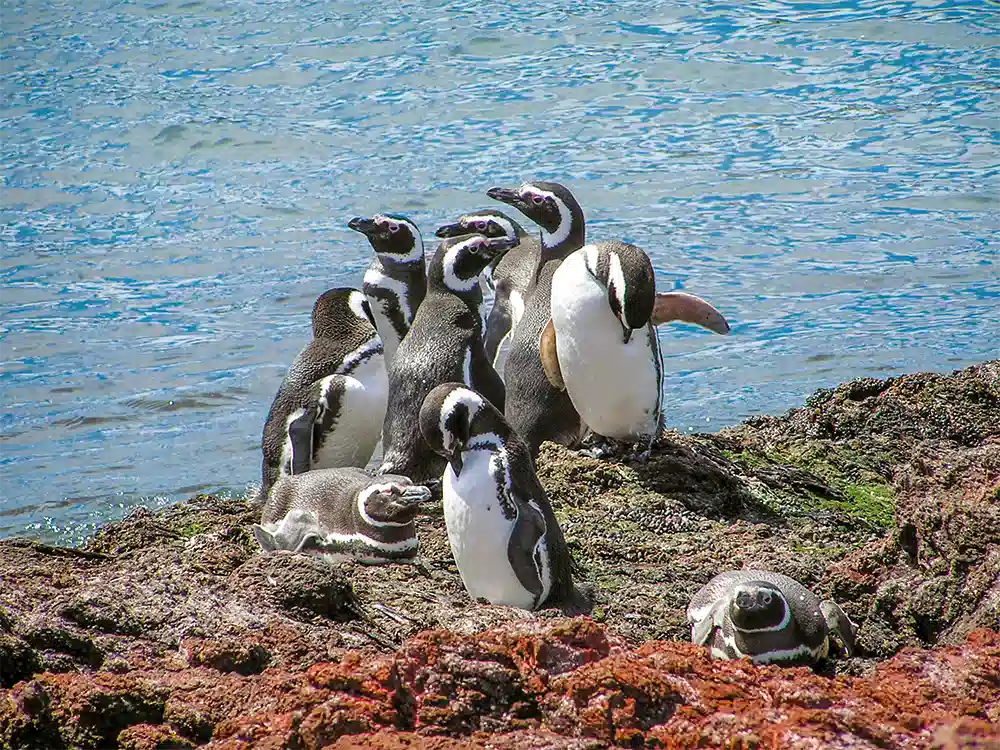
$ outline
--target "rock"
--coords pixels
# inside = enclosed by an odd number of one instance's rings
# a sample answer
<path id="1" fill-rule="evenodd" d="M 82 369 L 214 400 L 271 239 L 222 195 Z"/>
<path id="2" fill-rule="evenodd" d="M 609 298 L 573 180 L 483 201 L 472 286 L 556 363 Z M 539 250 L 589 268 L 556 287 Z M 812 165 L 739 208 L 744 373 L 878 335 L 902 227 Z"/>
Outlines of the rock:
<path id="1" fill-rule="evenodd" d="M 260 511 L 245 502 L 202 496 L 155 513 L 144 510 L 102 529 L 80 549 L 64 549 L 25 540 L 0 540 L 0 686 L 0 747 L 177 747 L 574 748 L 625 746 L 830 747 L 834 748 L 991 747 L 1000 715 L 1000 408 L 1000 364 L 992 362 L 955 373 L 857 381 L 815 395 L 806 407 L 779 417 L 762 417 L 712 435 L 665 434 L 647 462 L 589 459 L 547 443 L 537 465 L 575 560 L 576 578 L 595 589 L 592 617 L 567 618 L 556 608 L 533 613 L 471 602 L 455 569 L 439 507 L 418 518 L 422 560 L 414 565 L 368 566 L 288 554 L 262 555 L 248 530 Z M 712 660 L 689 640 L 684 610 L 691 595 L 715 574 L 746 565 L 782 572 L 840 603 L 859 626 L 860 657 L 809 671 Z"/>

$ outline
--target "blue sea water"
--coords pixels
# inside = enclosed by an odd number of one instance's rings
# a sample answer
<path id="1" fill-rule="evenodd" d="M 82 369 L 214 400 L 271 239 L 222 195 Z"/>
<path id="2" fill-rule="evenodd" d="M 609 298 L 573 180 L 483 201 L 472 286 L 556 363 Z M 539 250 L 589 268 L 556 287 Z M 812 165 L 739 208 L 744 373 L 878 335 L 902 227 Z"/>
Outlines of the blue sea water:
<path id="1" fill-rule="evenodd" d="M 564 181 L 586 208 L 590 239 L 625 237 L 650 251 L 660 289 L 685 289 L 715 302 L 734 326 L 728 338 L 681 326 L 662 327 L 668 425 L 684 430 L 711 430 L 798 405 L 809 392 L 850 378 L 958 368 L 1000 352 L 1000 4 L 983 0 L 667 2 L 254 2 L 250 0 L 4 0 L 0 10 L 2 200 L 0 286 L 0 531 L 72 542 L 133 506 L 169 503 L 199 491 L 242 492 L 258 478 L 262 422 L 284 370 L 309 336 L 309 311 L 316 296 L 330 286 L 357 285 L 372 253 L 363 237 L 346 229 L 350 217 L 388 210 L 406 213 L 430 234 L 439 223 L 489 203 L 484 190 L 533 178 Z"/>

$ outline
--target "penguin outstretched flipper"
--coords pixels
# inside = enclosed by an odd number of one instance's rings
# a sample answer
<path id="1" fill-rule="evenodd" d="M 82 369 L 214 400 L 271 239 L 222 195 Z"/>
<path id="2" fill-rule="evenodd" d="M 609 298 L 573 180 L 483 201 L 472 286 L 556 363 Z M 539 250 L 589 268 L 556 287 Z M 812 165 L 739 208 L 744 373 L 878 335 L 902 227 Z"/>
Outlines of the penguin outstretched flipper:
<path id="1" fill-rule="evenodd" d="M 656 294 L 654 301 L 653 311 L 650 317 L 650 322 L 657 326 L 666 322 L 677 321 L 694 324 L 723 335 L 729 333 L 730 327 L 724 316 L 711 304 L 697 296 L 681 292 L 673 292 L 665 293 L 661 292 Z"/>

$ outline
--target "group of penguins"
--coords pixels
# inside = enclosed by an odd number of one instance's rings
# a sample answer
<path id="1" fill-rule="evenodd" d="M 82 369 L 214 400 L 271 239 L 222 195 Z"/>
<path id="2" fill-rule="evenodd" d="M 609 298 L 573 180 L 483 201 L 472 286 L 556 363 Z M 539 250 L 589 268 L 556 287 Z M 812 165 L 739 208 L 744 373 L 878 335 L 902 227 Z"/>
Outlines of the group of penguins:
<path id="1" fill-rule="evenodd" d="M 472 212 L 436 230 L 441 242 L 426 262 L 422 234 L 409 219 L 392 213 L 352 219 L 347 226 L 366 236 L 375 252 L 360 289 L 334 288 L 319 296 L 312 310 L 313 339 L 293 361 L 272 403 L 262 435 L 262 519 L 253 532 L 264 551 L 308 552 L 334 559 L 349 556 L 370 563 L 411 561 L 417 556 L 416 514 L 439 489 L 449 541 L 462 582 L 472 598 L 534 611 L 543 605 L 587 612 L 591 595 L 574 584 L 567 544 L 534 468 L 539 449 L 546 439 L 599 458 L 626 450 L 642 461 L 663 429 L 662 366 L 656 326 L 672 320 L 693 323 L 723 335 L 730 330 L 726 319 L 709 303 L 688 293 L 657 293 L 651 259 L 638 246 L 614 240 L 586 244 L 584 212 L 570 191 L 562 184 L 538 181 L 487 190 L 487 196 L 518 211 L 541 230 L 531 234 L 510 216 L 494 208 Z M 783 664 L 811 664 L 827 656 L 833 635 L 848 656 L 854 651 L 854 626 L 835 602 L 821 600 L 792 578 L 768 571 L 739 570 L 717 575 L 692 598 L 688 610 L 693 641 L 708 646 L 714 656 Z M 381 440 L 383 461 L 373 473 L 365 470 Z M 485 287 L 493 288 L 493 304 L 487 311 Z"/>

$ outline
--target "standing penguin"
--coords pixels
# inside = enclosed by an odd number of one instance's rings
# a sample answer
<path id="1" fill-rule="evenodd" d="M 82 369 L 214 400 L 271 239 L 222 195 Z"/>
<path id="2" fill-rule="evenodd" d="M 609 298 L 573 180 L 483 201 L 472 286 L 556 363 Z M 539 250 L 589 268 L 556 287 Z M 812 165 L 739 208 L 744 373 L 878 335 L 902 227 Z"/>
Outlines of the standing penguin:
<path id="1" fill-rule="evenodd" d="M 562 532 L 536 475 L 527 447 L 492 404 L 460 383 L 445 383 L 434 388 L 424 400 L 419 419 L 420 431 L 433 450 L 448 460 L 443 476 L 443 504 L 448 537 L 463 584 L 472 598 L 485 598 L 492 603 L 534 610 L 547 603 L 576 608 L 586 607 L 571 578 L 571 560 Z"/>
<path id="2" fill-rule="evenodd" d="M 388 383 L 382 343 L 376 332 L 368 301 L 360 290 L 348 288 L 335 288 L 323 293 L 315 302 L 312 313 L 313 339 L 295 358 L 278 390 L 268 414 L 262 437 L 263 456 L 261 497 L 265 497 L 280 474 L 303 474 L 312 469 L 345 466 L 366 466 L 378 441 L 386 407 Z"/>
<path id="3" fill-rule="evenodd" d="M 417 556 L 418 544 L 414 520 L 421 503 L 431 497 L 430 489 L 412 483 L 407 477 L 387 475 L 374 477 L 359 468 L 337 468 L 312 471 L 302 475 L 283 476 L 275 483 L 262 513 L 261 523 L 254 526 L 254 533 L 264 552 L 283 550 L 336 556 L 341 555 L 357 557 L 363 562 L 374 563 L 408 560 Z"/>
<path id="4" fill-rule="evenodd" d="M 378 473 L 404 474 L 420 481 L 440 477 L 445 462 L 425 444 L 416 426 L 421 406 L 427 393 L 442 382 L 460 381 L 480 392 L 500 409 L 504 404 L 504 386 L 485 354 L 478 306 L 481 299 L 480 273 L 493 259 L 513 246 L 514 241 L 508 238 L 486 238 L 476 234 L 443 241 L 432 259 L 428 269 L 428 293 L 388 369 L 389 393 L 383 428 L 384 459 Z"/>
<path id="5" fill-rule="evenodd" d="M 363 290 L 371 305 L 376 327 L 382 340 L 387 364 L 391 362 L 401 341 L 408 331 L 418 308 L 427 293 L 427 282 L 423 240 L 417 227 L 406 217 L 393 214 L 378 214 L 370 218 L 355 217 L 348 224 L 348 228 L 366 235 L 376 254 L 363 278 Z"/>
<path id="6" fill-rule="evenodd" d="M 566 446 L 576 446 L 586 432 L 586 428 L 566 391 L 553 386 L 543 370 L 539 354 L 540 334 L 551 317 L 550 302 L 552 277 L 563 259 L 583 245 L 585 240 L 585 222 L 582 209 L 570 191 L 561 184 L 546 182 L 528 182 L 515 189 L 492 188 L 486 192 L 488 196 L 516 208 L 540 227 L 540 257 L 534 283 L 525 299 L 524 314 L 510 335 L 510 349 L 504 368 L 504 380 L 507 391 L 506 417 L 512 428 L 525 440 L 534 461 L 542 441 L 549 440 Z"/>
<path id="7" fill-rule="evenodd" d="M 653 267 L 645 251 L 633 245 L 614 240 L 584 246 L 570 255 L 553 275 L 551 302 L 552 319 L 542 331 L 539 347 L 542 365 L 552 385 L 565 388 L 586 425 L 600 436 L 619 440 L 644 441 L 649 447 L 662 431 L 662 363 L 655 325 L 673 319 L 701 325 L 721 335 L 729 332 L 729 324 L 715 308 L 700 298 L 682 293 L 656 294 Z"/>
<path id="8" fill-rule="evenodd" d="M 472 233 L 490 237 L 507 237 L 518 240 L 518 245 L 502 256 L 494 265 L 491 275 L 494 285 L 494 300 L 486 322 L 485 345 L 487 355 L 499 373 L 503 376 L 501 348 L 523 315 L 526 295 L 534 283 L 541 252 L 539 239 L 531 236 L 513 219 L 497 209 L 483 209 L 461 216 L 456 222 L 438 227 L 436 235 L 443 238 L 459 236 Z"/>
<path id="9" fill-rule="evenodd" d="M 710 646 L 713 658 L 732 659 L 748 656 L 756 663 L 772 663 L 785 666 L 811 664 L 827 657 L 830 647 L 829 636 L 837 636 L 847 657 L 854 655 L 856 627 L 834 601 L 822 601 L 798 582 L 788 576 L 763 570 L 739 570 L 720 573 L 695 594 L 687 608 L 687 618 L 692 630 L 692 643 Z"/>

